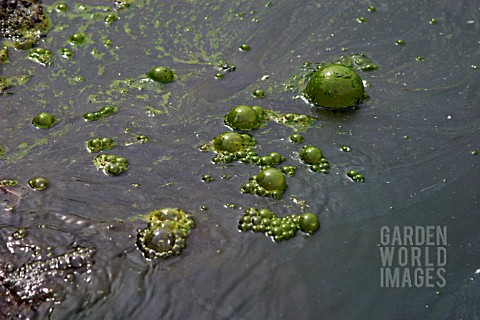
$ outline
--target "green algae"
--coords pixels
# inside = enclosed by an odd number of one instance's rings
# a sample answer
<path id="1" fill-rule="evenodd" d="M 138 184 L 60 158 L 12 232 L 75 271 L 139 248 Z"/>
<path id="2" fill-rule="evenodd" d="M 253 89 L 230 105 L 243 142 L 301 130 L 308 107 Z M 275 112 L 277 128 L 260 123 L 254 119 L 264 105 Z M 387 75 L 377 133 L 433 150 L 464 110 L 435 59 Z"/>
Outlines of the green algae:
<path id="1" fill-rule="evenodd" d="M 30 49 L 40 38 L 45 37 L 52 26 L 50 19 L 41 4 L 36 3 L 36 1 L 26 1 L 22 2 L 13 1 L 9 2 L 5 2 L 0 8 L 0 19 L 2 22 L 0 25 L 0 34 L 12 40 L 15 48 L 21 50 Z"/>
<path id="2" fill-rule="evenodd" d="M 7 47 L 3 47 L 1 48 L 0 49 L 0 64 L 5 64 L 9 63 L 10 59 L 9 61 L 8 49 Z"/>
<path id="3" fill-rule="evenodd" d="M 137 245 L 140 250 L 147 259 L 166 258 L 176 255 L 180 255 L 185 247 L 187 238 L 191 231 L 196 225 L 193 216 L 178 208 L 165 208 L 151 211 L 147 216 L 148 226 L 144 229 L 137 230 Z"/>
<path id="4" fill-rule="evenodd" d="M 319 229 L 320 224 L 317 216 L 311 213 L 306 213 L 299 216 L 297 215 L 288 215 L 284 217 L 279 217 L 273 212 L 267 209 L 248 208 L 240 219 L 238 227 L 239 230 L 245 232 L 249 231 L 265 233 L 266 235 L 271 237 L 274 241 L 278 242 L 283 240 L 287 240 L 294 237 L 299 229 L 300 230 L 307 234 L 313 234 Z"/>
<path id="5" fill-rule="evenodd" d="M 256 175 L 250 177 L 248 182 L 244 184 L 241 188 L 241 192 L 249 194 L 255 194 L 259 196 L 264 196 L 271 197 L 276 199 L 280 199 L 287 187 L 286 179 L 282 171 L 276 168 L 266 168 L 261 171 Z"/>
<path id="6" fill-rule="evenodd" d="M 319 148 L 309 145 L 305 145 L 299 154 L 300 160 L 304 163 L 310 165 L 310 169 L 315 172 L 328 173 L 330 166 L 328 160 L 324 156 L 322 152 Z"/>
<path id="7" fill-rule="evenodd" d="M 111 154 L 101 154 L 96 156 L 93 161 L 98 170 L 102 170 L 106 175 L 113 176 L 117 175 L 127 170 L 129 163 L 125 158 Z"/>
<path id="8" fill-rule="evenodd" d="M 351 170 L 347 172 L 347 176 L 353 181 L 358 182 L 364 182 L 365 180 L 363 175 L 354 170 Z"/>

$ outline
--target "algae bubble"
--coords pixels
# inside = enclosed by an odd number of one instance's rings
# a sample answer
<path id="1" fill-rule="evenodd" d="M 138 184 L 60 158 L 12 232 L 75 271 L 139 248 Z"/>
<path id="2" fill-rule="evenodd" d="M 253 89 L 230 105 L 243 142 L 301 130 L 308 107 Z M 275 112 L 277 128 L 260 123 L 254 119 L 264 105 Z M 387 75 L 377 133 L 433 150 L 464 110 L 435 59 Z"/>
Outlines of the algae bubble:
<path id="1" fill-rule="evenodd" d="M 83 115 L 84 119 L 87 121 L 96 121 L 103 118 L 104 117 L 111 115 L 117 112 L 119 110 L 115 107 L 111 106 L 107 106 L 103 107 L 99 110 L 94 112 L 90 112 Z"/>
<path id="2" fill-rule="evenodd" d="M 31 50 L 30 51 L 28 55 L 28 59 L 35 62 L 45 66 L 50 65 L 52 62 L 52 56 L 54 54 L 50 50 L 39 47 Z"/>
<path id="3" fill-rule="evenodd" d="M 97 169 L 102 169 L 105 174 L 112 176 L 119 174 L 128 169 L 128 162 L 125 158 L 111 154 L 102 154 L 95 157 L 93 161 Z"/>
<path id="4" fill-rule="evenodd" d="M 186 245 L 186 240 L 192 228 L 196 226 L 192 215 L 185 213 L 182 209 L 174 208 L 164 208 L 157 210 L 151 211 L 148 216 L 148 223 L 147 228 L 138 230 L 137 239 L 137 245 L 147 259 L 162 258 L 166 258 L 175 255 L 181 254 Z"/>
<path id="5" fill-rule="evenodd" d="M 214 149 L 218 152 L 236 152 L 240 151 L 245 148 L 245 147 L 250 139 L 251 142 L 251 138 L 245 138 L 249 135 L 244 135 L 234 132 L 226 132 L 214 138 L 213 145 Z"/>
<path id="6" fill-rule="evenodd" d="M 231 109 L 224 119 L 226 125 L 230 127 L 235 130 L 239 130 L 248 131 L 252 130 L 257 129 L 265 125 L 266 119 L 266 113 L 264 109 L 258 106 L 239 105 Z"/>
<path id="7" fill-rule="evenodd" d="M 32 124 L 37 128 L 43 129 L 47 129 L 53 127 L 58 121 L 54 116 L 46 112 L 42 112 L 37 115 L 36 115 L 32 121 Z"/>
<path id="8" fill-rule="evenodd" d="M 265 168 L 258 174 L 251 177 L 248 182 L 241 187 L 241 191 L 244 193 L 256 194 L 260 196 L 268 196 L 277 199 L 281 198 L 287 186 L 286 180 L 285 176 L 281 170 L 274 168 Z"/>
<path id="9" fill-rule="evenodd" d="M 320 226 L 320 223 L 318 218 L 316 214 L 310 213 L 305 213 L 300 216 L 299 222 L 299 226 L 302 231 L 306 233 L 312 234 L 318 230 Z"/>
<path id="10" fill-rule="evenodd" d="M 225 132 L 215 137 L 210 144 L 204 144 L 198 148 L 202 151 L 208 151 L 212 149 L 218 154 L 211 160 L 215 163 L 227 163 L 235 160 L 246 161 L 257 154 L 252 150 L 257 141 L 247 134 L 242 134 L 235 132 Z"/>
<path id="11" fill-rule="evenodd" d="M 265 91 L 259 89 L 252 91 L 252 95 L 256 98 L 259 98 L 260 99 L 265 97 Z"/>
<path id="12" fill-rule="evenodd" d="M 262 232 L 269 236 L 275 241 L 287 240 L 295 236 L 299 229 L 305 233 L 312 234 L 318 230 L 319 226 L 318 216 L 310 213 L 306 213 L 300 216 L 294 214 L 283 217 L 279 217 L 273 212 L 267 209 L 248 208 L 240 219 L 238 227 L 240 231 L 247 232 L 245 231 Z"/>
<path id="13" fill-rule="evenodd" d="M 306 145 L 308 146 L 304 146 L 299 155 L 301 161 L 305 163 L 310 165 L 310 169 L 315 172 L 329 173 L 327 172 L 330 167 L 328 161 L 324 156 L 321 150 L 317 147 L 310 145 Z"/>
<path id="14" fill-rule="evenodd" d="M 111 139 L 109 138 L 95 138 L 87 140 L 86 145 L 88 151 L 91 152 L 96 152 L 109 150 L 114 147 L 116 143 Z"/>
<path id="15" fill-rule="evenodd" d="M 365 180 L 363 175 L 354 170 L 351 170 L 347 172 L 347 176 L 351 179 L 356 182 L 364 182 Z"/>
<path id="16" fill-rule="evenodd" d="M 152 80 L 158 82 L 165 83 L 169 83 L 173 81 L 175 76 L 173 72 L 169 68 L 161 66 L 157 66 L 150 71 L 146 73 L 147 77 Z"/>
<path id="17" fill-rule="evenodd" d="M 338 64 L 331 64 L 323 67 L 316 71 L 312 76 L 303 92 L 303 96 L 306 100 L 314 105 L 334 109 L 341 109 L 357 105 L 362 102 L 365 96 L 364 86 L 360 77 L 357 72 L 353 69 L 344 65 Z"/>
<path id="18" fill-rule="evenodd" d="M 29 186 L 33 189 L 39 191 L 45 190 L 48 186 L 49 184 L 47 179 L 39 177 L 35 178 L 34 178 L 28 181 Z"/>
<path id="19" fill-rule="evenodd" d="M 304 141 L 304 137 L 302 135 L 298 134 L 293 134 L 289 136 L 289 140 L 293 143 L 302 143 Z"/>
<path id="20" fill-rule="evenodd" d="M 69 36 L 69 42 L 73 45 L 83 45 L 85 42 L 85 38 L 84 34 L 80 33 L 75 33 Z"/>

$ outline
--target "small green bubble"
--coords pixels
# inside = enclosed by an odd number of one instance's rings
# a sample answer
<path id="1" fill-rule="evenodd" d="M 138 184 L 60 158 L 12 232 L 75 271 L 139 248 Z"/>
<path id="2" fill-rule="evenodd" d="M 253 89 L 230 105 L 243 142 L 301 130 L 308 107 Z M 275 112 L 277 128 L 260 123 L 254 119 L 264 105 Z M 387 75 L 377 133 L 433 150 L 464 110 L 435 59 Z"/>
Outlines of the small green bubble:
<path id="1" fill-rule="evenodd" d="M 48 180 L 44 178 L 38 177 L 39 178 L 35 178 L 28 181 L 29 186 L 33 189 L 39 191 L 45 190 L 48 186 Z"/>
<path id="2" fill-rule="evenodd" d="M 202 181 L 207 183 L 210 182 L 214 181 L 214 180 L 213 176 L 206 174 L 204 175 L 203 175 L 201 179 L 202 179 Z"/>
<path id="3" fill-rule="evenodd" d="M 289 140 L 294 143 L 302 143 L 304 141 L 304 137 L 302 135 L 298 134 L 292 134 L 291 136 L 290 134 Z"/>
<path id="4" fill-rule="evenodd" d="M 416 61 L 420 62 L 424 62 L 427 60 L 422 56 L 417 56 L 416 59 Z"/>
<path id="5" fill-rule="evenodd" d="M 478 69 L 478 65 L 472 64 L 471 67 L 473 69 Z"/>
<path id="6" fill-rule="evenodd" d="M 368 20 L 367 19 L 363 17 L 359 17 L 356 19 L 358 23 L 364 23 Z"/>
<path id="7" fill-rule="evenodd" d="M 245 44 L 242 44 L 239 48 L 240 51 L 249 51 L 251 49 L 249 45 Z"/>
<path id="8" fill-rule="evenodd" d="M 433 24 L 437 24 L 439 21 L 439 20 L 435 18 L 431 18 L 429 21 L 429 23 L 433 25 Z"/>
<path id="9" fill-rule="evenodd" d="M 75 33 L 69 36 L 69 42 L 73 45 L 83 45 L 85 42 L 85 37 L 83 34 L 79 33 Z"/>
<path id="10" fill-rule="evenodd" d="M 65 58 L 72 58 L 74 55 L 73 51 L 68 48 L 61 48 L 60 51 L 61 56 Z"/>
<path id="11" fill-rule="evenodd" d="M 118 18 L 118 16 L 114 14 L 107 14 L 105 17 L 105 22 L 106 24 L 110 24 L 117 20 Z"/>
<path id="12" fill-rule="evenodd" d="M 84 81 L 84 80 L 83 76 L 79 75 L 78 75 L 74 77 L 74 81 L 78 83 L 80 83 Z"/>
<path id="13" fill-rule="evenodd" d="M 36 115 L 32 121 L 32 124 L 37 128 L 44 129 L 48 129 L 54 126 L 58 121 L 54 116 L 50 114 L 45 112 L 42 112 L 37 115 Z"/>
<path id="14" fill-rule="evenodd" d="M 397 39 L 399 40 L 396 40 L 396 45 L 400 46 L 404 46 L 405 45 L 405 41 L 401 39 Z"/>
<path id="15" fill-rule="evenodd" d="M 150 140 L 149 139 L 147 136 L 143 135 L 137 135 L 137 137 L 136 137 L 139 142 L 142 143 L 146 143 Z"/>
<path id="16" fill-rule="evenodd" d="M 348 146 L 343 146 L 339 149 L 342 151 L 346 152 L 350 152 L 351 150 L 352 149 Z"/>
<path id="17" fill-rule="evenodd" d="M 265 96 L 265 92 L 263 90 L 257 89 L 258 90 L 254 90 L 252 94 L 254 97 L 259 98 L 264 98 Z"/>
<path id="18" fill-rule="evenodd" d="M 27 231 L 24 227 L 20 227 L 12 234 L 12 238 L 19 240 L 25 238 L 27 235 Z"/>
<path id="19" fill-rule="evenodd" d="M 368 7 L 368 11 L 371 12 L 376 12 L 377 10 L 375 6 L 372 5 Z"/>
<path id="20" fill-rule="evenodd" d="M 220 79 L 224 78 L 224 74 L 220 73 L 216 73 L 215 76 L 216 79 Z"/>
<path id="21" fill-rule="evenodd" d="M 479 152 L 476 150 L 472 150 L 471 153 L 473 155 L 478 155 Z"/>
<path id="22" fill-rule="evenodd" d="M 67 4 L 63 3 L 59 3 L 59 5 L 58 3 L 55 9 L 58 12 L 64 12 L 68 10 L 68 8 Z"/>

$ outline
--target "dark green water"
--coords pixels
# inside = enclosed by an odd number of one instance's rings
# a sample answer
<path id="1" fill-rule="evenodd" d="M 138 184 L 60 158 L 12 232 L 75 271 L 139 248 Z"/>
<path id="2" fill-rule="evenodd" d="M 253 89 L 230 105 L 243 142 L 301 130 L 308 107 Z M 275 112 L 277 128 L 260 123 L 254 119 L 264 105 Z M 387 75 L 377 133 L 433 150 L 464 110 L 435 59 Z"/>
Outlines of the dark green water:
<path id="1" fill-rule="evenodd" d="M 77 272 L 75 282 L 56 281 L 60 303 L 43 302 L 33 311 L 21 306 L 19 318 L 58 319 L 295 319 L 476 319 L 480 314 L 480 281 L 475 271 L 480 268 L 479 212 L 479 156 L 470 152 L 480 149 L 479 71 L 480 58 L 478 1 L 400 1 L 376 4 L 376 12 L 367 11 L 372 2 L 286 1 L 259 2 L 255 1 L 138 1 L 129 8 L 118 12 L 119 20 L 105 26 L 101 1 L 86 1 L 88 13 L 83 13 L 71 2 L 67 13 L 54 12 L 54 2 L 45 1 L 54 27 L 39 46 L 53 51 L 53 63 L 46 67 L 25 59 L 28 53 L 10 49 L 10 63 L 1 67 L 2 76 L 32 74 L 29 83 L 11 88 L 0 97 L 0 146 L 7 150 L 0 161 L 0 178 L 17 179 L 26 188 L 18 208 L 0 213 L 1 263 L 18 267 L 28 261 L 46 259 L 49 251 L 58 256 L 80 245 L 97 249 L 89 273 Z M 277 151 L 287 158 L 285 164 L 298 166 L 296 176 L 287 177 L 288 188 L 280 201 L 240 193 L 240 188 L 259 167 L 236 162 L 222 166 L 211 162 L 214 153 L 200 152 L 197 148 L 228 129 L 222 118 L 234 105 L 253 104 L 279 112 L 305 114 L 318 119 L 311 129 L 303 133 L 305 143 L 320 147 L 332 166 L 328 175 L 312 172 L 297 159 L 302 146 L 288 141 L 293 129 L 274 123 L 251 133 L 258 141 L 257 153 Z M 380 229 L 384 226 L 416 226 L 447 226 L 448 233 L 445 287 L 381 288 Z M 308 106 L 284 85 L 308 62 L 324 62 L 358 52 L 367 54 L 380 68 L 359 75 L 372 86 L 366 89 L 371 98 L 354 111 L 334 112 Z M 197 223 L 181 256 L 147 262 L 135 245 L 137 230 L 147 223 L 134 218 L 162 207 L 179 207 L 195 216 Z M 276 243 L 259 233 L 239 233 L 237 224 L 246 207 L 266 207 L 280 215 L 312 211 L 320 216 L 321 228 L 315 235 Z M 110 137 L 119 144 L 109 152 L 127 158 L 130 169 L 112 178 L 95 169 L 84 142 L 93 137 Z M 138 79 L 156 65 L 169 66 L 179 78 L 169 84 L 138 89 L 117 80 Z M 52 129 L 38 130 L 30 124 L 34 116 L 43 111 L 53 113 L 59 121 Z M 84 122 L 83 115 L 109 104 L 118 108 L 118 113 L 95 122 Z M 43 176 L 51 182 L 47 190 L 36 193 L 27 186 L 28 179 Z M 216 80 L 216 62 L 223 59 L 236 65 L 236 70 Z M 70 46 L 68 36 L 83 31 L 87 37 L 84 46 Z M 353 183 L 345 174 L 354 168 L 365 176 L 365 183 Z M 28 236 L 18 242 L 9 238 L 18 227 L 26 227 Z M 60 48 L 72 48 L 73 59 L 60 57 Z M 266 90 L 266 97 L 258 100 L 251 95 L 256 88 Z M 148 144 L 133 143 L 139 133 L 149 137 Z M 206 184 L 200 178 L 209 173 L 215 180 Z M 248 44 L 252 50 L 243 53 L 238 46 Z M 154 115 L 148 112 L 152 108 L 162 111 Z M 346 144 L 352 152 L 339 151 Z M 84 82 L 73 81 L 80 74 Z M 395 45 L 400 38 L 406 45 Z"/>

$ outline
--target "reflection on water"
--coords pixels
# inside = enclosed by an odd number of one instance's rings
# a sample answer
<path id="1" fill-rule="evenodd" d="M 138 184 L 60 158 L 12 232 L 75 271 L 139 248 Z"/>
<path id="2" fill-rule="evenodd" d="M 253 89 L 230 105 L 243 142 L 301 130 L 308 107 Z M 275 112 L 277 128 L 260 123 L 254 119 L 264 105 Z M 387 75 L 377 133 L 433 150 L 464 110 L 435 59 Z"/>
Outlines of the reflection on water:
<path id="1" fill-rule="evenodd" d="M 463 1 L 418 2 L 406 1 L 377 4 L 375 13 L 368 10 L 369 3 L 342 2 L 274 1 L 270 4 L 248 1 L 209 3 L 202 1 L 138 1 L 129 8 L 118 12 L 119 19 L 106 26 L 99 1 L 88 1 L 84 11 L 69 2 L 69 12 L 50 12 L 54 28 L 39 45 L 54 52 L 52 65 L 45 67 L 27 60 L 25 52 L 10 50 L 10 63 L 2 66 L 2 76 L 32 75 L 27 85 L 13 87 L 0 97 L 0 146 L 7 151 L 0 161 L 0 178 L 16 179 L 22 184 L 37 176 L 48 178 L 49 186 L 45 191 L 23 190 L 20 196 L 3 187 L 0 191 L 1 204 L 16 207 L 0 215 L 1 263 L 15 268 L 47 257 L 7 247 L 8 239 L 20 226 L 28 230 L 24 240 L 43 250 L 53 248 L 57 257 L 79 246 L 97 248 L 90 274 L 77 273 L 89 280 L 63 284 L 57 290 L 64 300 L 57 304 L 47 300 L 34 310 L 9 304 L 14 313 L 41 319 L 50 314 L 52 319 L 126 319 L 143 317 L 253 319 L 301 317 L 399 319 L 411 318 L 442 319 L 478 316 L 478 282 L 474 273 L 480 266 L 476 241 L 478 158 L 470 152 L 479 149 L 478 84 L 478 3 Z M 259 168 L 248 163 L 212 164 L 211 154 L 198 151 L 198 147 L 227 130 L 222 117 L 238 104 L 257 105 L 276 112 L 304 114 L 318 118 L 302 144 L 319 146 L 332 167 L 327 175 L 313 172 L 297 158 L 302 146 L 288 141 L 294 129 L 274 123 L 253 132 L 259 154 L 278 152 L 287 158 L 283 164 L 298 167 L 281 200 L 240 193 L 240 188 Z M 446 225 L 448 229 L 447 287 L 441 288 L 413 288 L 387 289 L 379 287 L 379 231 L 382 225 Z M 284 87 L 306 62 L 325 62 L 352 53 L 366 53 L 380 68 L 359 75 L 372 86 L 366 89 L 371 98 L 356 110 L 334 112 L 310 107 Z M 147 262 L 135 245 L 137 229 L 146 226 L 140 216 L 162 207 L 178 207 L 194 215 L 197 223 L 181 256 Z M 314 212 L 320 216 L 321 230 L 314 235 L 275 243 L 260 234 L 238 232 L 238 221 L 246 207 L 265 207 L 281 215 Z M 110 152 L 129 161 L 129 169 L 114 178 L 97 171 L 84 142 L 95 137 L 107 137 L 118 143 Z M 170 67 L 178 77 L 173 83 L 143 88 L 138 81 L 157 64 Z M 51 129 L 39 130 L 30 125 L 34 115 L 48 111 L 60 121 Z M 95 122 L 85 122 L 82 115 L 108 105 L 118 108 L 118 113 Z M 236 65 L 235 71 L 224 73 L 223 79 L 216 79 L 216 64 L 222 59 Z M 84 32 L 88 40 L 82 47 L 68 44 L 69 35 Z M 352 169 L 365 175 L 365 183 L 353 183 L 345 174 Z M 60 51 L 67 46 L 75 53 L 72 59 L 62 58 Z M 263 100 L 251 96 L 259 88 L 267 93 Z M 132 143 L 138 134 L 148 137 L 148 143 Z M 215 180 L 206 184 L 200 177 L 209 173 Z M 249 44 L 251 51 L 239 51 L 241 44 Z M 340 151 L 346 144 L 352 151 Z M 406 45 L 395 45 L 400 38 Z"/>

